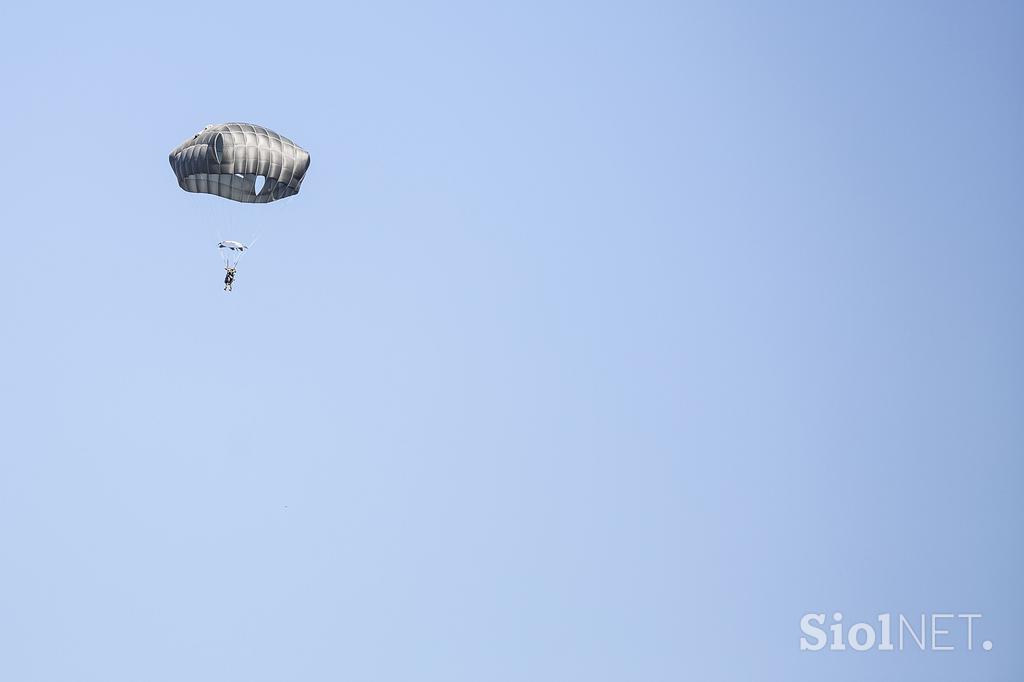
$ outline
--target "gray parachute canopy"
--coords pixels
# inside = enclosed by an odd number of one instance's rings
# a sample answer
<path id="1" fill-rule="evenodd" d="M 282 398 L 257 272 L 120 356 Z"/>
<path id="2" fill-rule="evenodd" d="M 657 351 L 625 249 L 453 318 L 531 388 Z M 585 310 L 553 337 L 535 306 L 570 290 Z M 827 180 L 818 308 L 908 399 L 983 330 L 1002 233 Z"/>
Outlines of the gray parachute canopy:
<path id="1" fill-rule="evenodd" d="M 172 151 L 169 160 L 181 188 L 190 192 L 213 194 L 242 203 L 266 203 L 297 194 L 310 163 L 309 153 L 288 139 L 262 126 L 246 123 L 227 123 L 208 126 Z"/>

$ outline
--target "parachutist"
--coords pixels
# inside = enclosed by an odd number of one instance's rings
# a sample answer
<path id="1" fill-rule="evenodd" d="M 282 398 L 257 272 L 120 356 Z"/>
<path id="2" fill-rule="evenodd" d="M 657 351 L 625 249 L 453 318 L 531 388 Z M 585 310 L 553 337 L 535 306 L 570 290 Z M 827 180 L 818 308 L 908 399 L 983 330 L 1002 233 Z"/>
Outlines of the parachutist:
<path id="1" fill-rule="evenodd" d="M 278 201 L 298 194 L 310 164 L 310 154 L 291 140 L 265 127 L 247 123 L 234 122 L 207 126 L 170 152 L 168 159 L 180 187 L 183 191 L 214 195 L 233 202 L 252 204 L 264 204 Z M 255 236 L 249 245 L 233 240 L 220 241 L 218 248 L 226 270 L 224 291 L 232 291 L 236 266 L 243 255 L 256 241 Z"/>

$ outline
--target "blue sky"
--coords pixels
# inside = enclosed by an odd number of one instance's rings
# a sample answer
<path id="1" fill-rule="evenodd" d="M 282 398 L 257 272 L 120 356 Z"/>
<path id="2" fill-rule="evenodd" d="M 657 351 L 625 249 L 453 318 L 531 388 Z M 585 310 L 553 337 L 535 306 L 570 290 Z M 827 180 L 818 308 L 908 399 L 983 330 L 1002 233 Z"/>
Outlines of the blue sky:
<path id="1" fill-rule="evenodd" d="M 1022 379 L 1022 9 L 1012 3 L 582 3 L 388 3 L 212 6 L 6 5 L 0 12 L 4 88 L 0 274 L 4 347 L 0 402 L 0 679 L 22 682 L 152 680 L 864 680 L 1016 680 L 1022 675 Z M 310 151 L 313 164 L 297 198 L 255 207 L 179 190 L 166 154 L 208 123 L 249 120 L 279 131 Z M 992 640 L 992 652 L 799 652 L 800 616 L 817 610 L 871 622 L 877 613 L 984 613 L 977 638 Z M 258 236 L 230 295 L 222 291 L 217 239 Z"/>

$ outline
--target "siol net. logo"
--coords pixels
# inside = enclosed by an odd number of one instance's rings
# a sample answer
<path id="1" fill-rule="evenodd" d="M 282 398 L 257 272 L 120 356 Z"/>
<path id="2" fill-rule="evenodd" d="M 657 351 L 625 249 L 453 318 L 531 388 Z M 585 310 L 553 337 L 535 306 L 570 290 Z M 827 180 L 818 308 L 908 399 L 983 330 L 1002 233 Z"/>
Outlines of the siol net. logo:
<path id="1" fill-rule="evenodd" d="M 825 629 L 826 613 L 808 613 L 803 615 L 800 621 L 801 634 L 800 651 L 846 651 L 865 652 L 873 649 L 879 651 L 902 651 L 906 648 L 916 648 L 922 651 L 952 651 L 958 649 L 974 650 L 976 622 L 982 619 L 981 613 L 934 613 L 908 617 L 903 614 L 882 613 L 877 615 L 874 622 L 860 622 L 844 627 L 842 612 L 834 612 L 830 624 Z M 992 651 L 993 643 L 987 639 L 981 642 L 981 648 L 985 651 Z"/>

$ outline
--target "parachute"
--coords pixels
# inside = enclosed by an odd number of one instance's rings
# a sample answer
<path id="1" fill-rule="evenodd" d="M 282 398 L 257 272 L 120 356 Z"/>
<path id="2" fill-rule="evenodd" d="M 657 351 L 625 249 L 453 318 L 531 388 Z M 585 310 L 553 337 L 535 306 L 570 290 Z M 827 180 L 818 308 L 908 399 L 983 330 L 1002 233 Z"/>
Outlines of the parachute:
<path id="1" fill-rule="evenodd" d="M 169 160 L 181 188 L 189 192 L 211 194 L 242 203 L 267 203 L 297 194 L 310 164 L 310 154 L 290 140 L 269 129 L 250 123 L 227 123 L 208 126 L 170 152 Z"/>
<path id="2" fill-rule="evenodd" d="M 168 156 L 179 186 L 187 192 L 211 194 L 239 203 L 266 204 L 297 194 L 310 164 L 310 154 L 287 138 L 262 126 L 248 123 L 226 123 L 207 126 L 177 147 Z M 255 240 L 248 245 L 232 240 L 219 241 L 218 249 L 232 280 L 239 261 Z M 230 282 L 226 282 L 226 290 L 231 291 Z"/>

